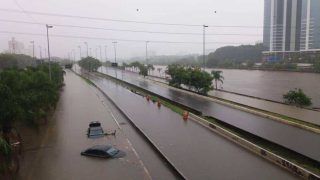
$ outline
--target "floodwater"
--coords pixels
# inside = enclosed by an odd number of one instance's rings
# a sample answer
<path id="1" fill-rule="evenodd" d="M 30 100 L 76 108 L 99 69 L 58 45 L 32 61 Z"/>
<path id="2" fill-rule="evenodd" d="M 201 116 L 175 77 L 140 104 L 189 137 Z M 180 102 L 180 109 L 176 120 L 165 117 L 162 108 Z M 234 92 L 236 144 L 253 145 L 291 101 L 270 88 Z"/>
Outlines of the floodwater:
<path id="1" fill-rule="evenodd" d="M 295 177 L 284 170 L 255 155 L 241 147 L 203 127 L 194 121 L 184 121 L 180 115 L 164 107 L 158 108 L 156 104 L 147 101 L 142 96 L 134 94 L 129 90 L 107 79 L 95 76 L 90 76 L 90 79 L 104 91 L 126 114 L 160 149 L 177 168 L 189 179 L 297 179 Z M 123 77 L 119 73 L 118 77 Z"/>
<path id="2" fill-rule="evenodd" d="M 50 180 L 75 179 L 79 180 L 84 179 L 151 179 L 155 177 L 158 179 L 176 179 L 173 175 L 156 155 L 150 154 L 150 149 L 144 144 L 140 142 L 139 146 L 144 147 L 144 150 L 137 152 L 134 147 L 136 144 L 131 143 L 125 132 L 122 131 L 114 120 L 112 115 L 103 104 L 93 89 L 83 80 L 68 70 L 65 80 L 66 85 L 63 89 L 60 99 L 53 117 L 46 126 L 42 126 L 38 134 L 30 132 L 22 132 L 25 142 L 24 153 L 19 174 L 19 179 L 28 180 Z M 110 144 L 125 152 L 126 156 L 119 159 L 103 159 L 81 156 L 80 152 L 85 149 L 98 144 Z M 108 136 L 97 139 L 87 139 L 86 132 L 90 121 L 96 121 L 100 121 L 104 130 L 110 131 L 117 130 L 116 136 Z M 143 163 L 142 154 L 148 157 L 154 157 L 152 163 L 158 167 L 155 171 L 149 171 L 148 163 Z M 129 134 L 134 136 L 134 132 Z M 135 141 L 137 143 L 137 136 Z"/>
<path id="3" fill-rule="evenodd" d="M 314 73 L 287 72 L 281 71 L 272 71 L 250 70 L 224 69 L 214 69 L 216 70 L 221 70 L 225 79 L 223 84 L 219 84 L 219 89 L 221 87 L 225 90 L 238 93 L 272 100 L 276 101 L 283 102 L 283 95 L 290 90 L 297 88 L 301 88 L 307 95 L 311 97 L 313 103 L 312 107 L 320 108 L 320 74 Z M 165 72 L 166 66 L 155 66 L 155 70 L 151 74 L 156 76 L 165 77 Z M 211 72 L 213 69 L 208 68 L 207 71 Z"/>
<path id="4" fill-rule="evenodd" d="M 134 73 L 127 72 L 118 70 L 117 77 L 131 83 L 151 91 L 190 107 L 200 111 L 205 115 L 211 116 L 251 133 L 292 150 L 316 160 L 320 162 L 320 145 L 320 135 L 306 130 L 288 125 L 249 113 L 228 107 L 198 96 L 190 96 L 189 94 L 152 83 Z M 116 69 L 103 69 L 102 72 L 115 76 Z"/>

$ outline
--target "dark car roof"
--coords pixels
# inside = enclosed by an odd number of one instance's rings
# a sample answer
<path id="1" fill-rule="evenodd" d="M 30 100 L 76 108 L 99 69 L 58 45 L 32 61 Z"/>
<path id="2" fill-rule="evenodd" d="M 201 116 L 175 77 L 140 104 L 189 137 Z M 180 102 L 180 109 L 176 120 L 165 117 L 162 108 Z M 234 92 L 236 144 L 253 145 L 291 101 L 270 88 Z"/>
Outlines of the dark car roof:
<path id="1" fill-rule="evenodd" d="M 97 150 L 106 151 L 112 147 L 113 146 L 107 145 L 96 145 L 86 150 Z"/>
<path id="2" fill-rule="evenodd" d="M 89 127 L 94 127 L 101 126 L 101 123 L 98 121 L 93 121 L 89 123 Z"/>

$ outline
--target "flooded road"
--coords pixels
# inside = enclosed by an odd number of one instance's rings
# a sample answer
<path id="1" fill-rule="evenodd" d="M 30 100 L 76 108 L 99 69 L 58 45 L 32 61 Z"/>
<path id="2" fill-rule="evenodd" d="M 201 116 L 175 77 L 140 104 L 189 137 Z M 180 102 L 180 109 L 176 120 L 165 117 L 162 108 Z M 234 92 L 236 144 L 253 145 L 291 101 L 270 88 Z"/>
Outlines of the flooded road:
<path id="1" fill-rule="evenodd" d="M 106 107 L 110 107 L 105 100 L 100 98 L 89 84 L 71 72 L 67 71 L 65 82 L 66 86 L 64 87 L 58 104 L 52 120 L 50 120 L 48 125 L 41 127 L 39 133 L 21 132 L 25 140 L 24 154 L 19 175 L 19 179 L 36 180 L 50 180 L 77 179 L 77 180 L 86 179 L 175 179 L 175 177 L 154 153 L 146 143 L 139 142 L 139 137 L 133 132 L 127 131 L 129 128 L 120 128 L 115 121 L 114 117 L 119 118 L 120 121 L 125 121 L 116 114 L 114 114 Z M 118 159 L 100 159 L 87 157 L 79 155 L 81 151 L 96 144 L 111 144 L 127 153 L 125 157 Z M 104 130 L 117 130 L 117 136 L 109 136 L 97 139 L 87 139 L 86 132 L 89 122 L 96 120 L 100 121 Z M 126 135 L 129 134 L 134 137 L 132 142 Z M 134 146 L 139 146 L 139 152 Z M 152 158 L 152 165 L 150 165 L 150 158 Z M 105 103 L 100 102 L 103 100 Z"/>
<path id="2" fill-rule="evenodd" d="M 134 73 L 120 71 L 115 74 L 116 70 L 108 68 L 110 69 L 103 69 L 102 72 L 112 75 L 143 88 L 161 95 L 165 97 L 200 111 L 205 115 L 211 116 L 251 133 L 275 143 L 279 144 L 287 148 L 295 151 L 316 160 L 320 162 L 320 145 L 320 135 L 309 131 L 288 125 L 275 121 L 235 109 L 219 104 L 198 96 L 188 94 L 180 91 L 157 85 L 141 77 Z"/>
<path id="3" fill-rule="evenodd" d="M 313 105 L 311 106 L 320 108 L 320 74 L 314 73 L 287 72 L 275 71 L 248 70 L 227 69 L 215 69 L 223 71 L 223 75 L 225 79 L 223 85 L 222 84 L 223 89 L 229 91 L 272 100 L 276 101 L 283 102 L 282 95 L 291 90 L 295 88 L 299 88 L 303 89 L 306 94 L 312 98 Z M 155 66 L 155 70 L 151 73 L 154 75 L 164 77 L 164 72 L 167 66 Z M 213 69 L 208 68 L 207 71 L 211 72 Z M 161 69 L 159 73 L 158 69 Z M 218 85 L 221 87 L 221 84 Z"/>
<path id="4" fill-rule="evenodd" d="M 158 108 L 156 104 L 147 101 L 142 96 L 134 94 L 129 90 L 107 79 L 96 76 L 90 76 L 90 79 L 108 95 L 134 122 L 138 127 L 144 131 L 147 135 L 187 178 L 192 179 L 295 179 L 297 178 L 284 170 L 257 156 L 237 145 L 205 128 L 194 121 L 183 121 L 180 115 L 164 107 Z"/>

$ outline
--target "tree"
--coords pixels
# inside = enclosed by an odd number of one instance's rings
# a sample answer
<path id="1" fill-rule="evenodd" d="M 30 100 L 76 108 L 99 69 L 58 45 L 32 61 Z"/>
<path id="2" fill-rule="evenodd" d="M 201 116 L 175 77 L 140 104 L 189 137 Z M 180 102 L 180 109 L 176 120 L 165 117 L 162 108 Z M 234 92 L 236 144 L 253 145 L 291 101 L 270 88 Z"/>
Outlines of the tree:
<path id="1" fill-rule="evenodd" d="M 93 72 L 97 71 L 98 68 L 102 65 L 100 61 L 99 60 L 92 57 L 87 57 L 82 59 L 77 63 L 79 64 L 81 68 L 88 70 L 89 72 Z"/>
<path id="2" fill-rule="evenodd" d="M 303 89 L 294 89 L 296 90 L 291 90 L 285 94 L 284 93 L 283 97 L 286 103 L 299 106 L 308 106 L 312 104 L 311 99 L 311 98 L 306 95 L 302 90 Z"/>
<path id="3" fill-rule="evenodd" d="M 139 66 L 139 74 L 145 76 L 143 77 L 148 76 L 148 70 L 146 66 L 142 64 Z"/>
<path id="4" fill-rule="evenodd" d="M 217 84 L 219 80 L 223 85 L 224 76 L 223 78 L 222 73 L 222 71 L 213 71 L 215 70 L 211 71 L 211 73 L 213 77 L 213 78 L 215 81 L 215 88 L 218 89 L 218 85 Z"/>
<path id="5" fill-rule="evenodd" d="M 155 69 L 153 65 L 152 64 L 148 64 L 147 67 L 148 74 L 151 69 L 153 71 Z"/>
<path id="6" fill-rule="evenodd" d="M 176 87 L 181 88 L 181 85 L 187 86 L 189 90 L 193 90 L 201 94 L 207 94 L 208 91 L 212 90 L 212 83 L 213 77 L 208 73 L 204 71 L 203 70 L 202 72 L 200 68 L 193 68 L 189 67 L 189 68 L 179 65 L 169 65 L 167 68 L 167 72 L 171 77 L 170 82 L 169 80 L 169 85 Z"/>
<path id="7" fill-rule="evenodd" d="M 200 71 L 202 70 L 199 68 L 194 68 L 189 75 L 188 73 L 186 77 L 190 76 L 190 81 L 189 86 L 198 92 L 198 93 L 206 95 L 208 91 L 212 90 L 213 89 L 212 84 L 213 77 L 208 73 L 204 71 Z"/>

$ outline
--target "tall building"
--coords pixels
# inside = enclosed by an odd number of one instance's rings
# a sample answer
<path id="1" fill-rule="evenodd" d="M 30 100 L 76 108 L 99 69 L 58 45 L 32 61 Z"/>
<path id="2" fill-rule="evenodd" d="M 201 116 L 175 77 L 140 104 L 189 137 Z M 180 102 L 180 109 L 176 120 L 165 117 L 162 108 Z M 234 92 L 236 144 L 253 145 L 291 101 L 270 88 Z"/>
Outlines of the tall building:
<path id="1" fill-rule="evenodd" d="M 265 47 L 267 47 L 267 51 L 272 52 L 286 52 L 309 51 L 320 50 L 320 0 L 265 0 L 264 5 L 264 34 L 263 39 Z"/>

